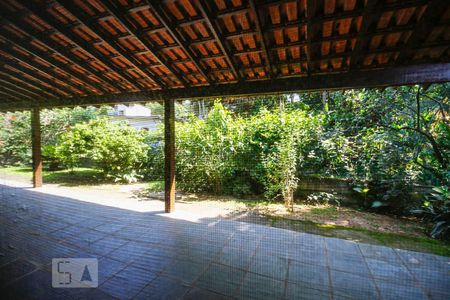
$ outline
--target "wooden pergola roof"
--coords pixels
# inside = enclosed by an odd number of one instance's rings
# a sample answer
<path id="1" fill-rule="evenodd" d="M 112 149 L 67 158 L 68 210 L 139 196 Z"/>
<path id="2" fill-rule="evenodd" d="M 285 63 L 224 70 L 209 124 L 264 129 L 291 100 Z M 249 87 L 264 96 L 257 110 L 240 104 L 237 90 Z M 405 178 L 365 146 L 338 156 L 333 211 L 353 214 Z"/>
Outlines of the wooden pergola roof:
<path id="1" fill-rule="evenodd" d="M 121 102 L 136 102 L 169 98 L 189 98 L 326 89 L 381 86 L 450 81 L 450 1 L 446 0 L 173 0 L 160 1 L 139 0 L 1 0 L 0 6 L 0 110 L 26 109 L 37 106 L 46 107 L 82 105 Z"/>

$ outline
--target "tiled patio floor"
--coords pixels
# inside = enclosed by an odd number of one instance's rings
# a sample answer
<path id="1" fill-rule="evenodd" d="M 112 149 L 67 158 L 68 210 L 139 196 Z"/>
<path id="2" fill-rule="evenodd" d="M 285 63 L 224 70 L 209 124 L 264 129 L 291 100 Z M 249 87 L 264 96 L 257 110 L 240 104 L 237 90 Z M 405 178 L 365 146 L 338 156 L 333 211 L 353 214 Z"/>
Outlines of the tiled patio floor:
<path id="1" fill-rule="evenodd" d="M 194 222 L 172 218 L 159 212 L 139 212 L 84 202 L 70 198 L 40 193 L 29 189 L 0 185 L 0 294 L 3 299 L 177 299 L 349 299 L 450 299 L 450 267 L 448 258 L 352 242 L 228 220 L 204 219 Z M 56 289 L 51 287 L 51 259 L 63 257 L 99 258 L 99 287 L 95 289 Z"/>

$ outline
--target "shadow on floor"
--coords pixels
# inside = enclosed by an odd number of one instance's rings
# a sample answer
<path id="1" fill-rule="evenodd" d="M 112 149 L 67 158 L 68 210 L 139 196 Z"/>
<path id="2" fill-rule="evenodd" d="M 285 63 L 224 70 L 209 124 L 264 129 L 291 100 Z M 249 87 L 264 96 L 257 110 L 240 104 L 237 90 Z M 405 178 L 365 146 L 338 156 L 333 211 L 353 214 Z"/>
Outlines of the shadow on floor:
<path id="1" fill-rule="evenodd" d="M 168 215 L 158 211 L 144 213 L 86 202 L 0 184 L 0 293 L 10 299 L 179 299 L 302 299 L 363 298 L 446 299 L 450 297 L 450 279 L 448 259 L 443 257 L 358 243 L 258 225 L 214 218 L 198 219 L 194 222 L 178 219 L 176 214 Z M 98 258 L 98 288 L 52 288 L 52 263 L 53 258 Z"/>

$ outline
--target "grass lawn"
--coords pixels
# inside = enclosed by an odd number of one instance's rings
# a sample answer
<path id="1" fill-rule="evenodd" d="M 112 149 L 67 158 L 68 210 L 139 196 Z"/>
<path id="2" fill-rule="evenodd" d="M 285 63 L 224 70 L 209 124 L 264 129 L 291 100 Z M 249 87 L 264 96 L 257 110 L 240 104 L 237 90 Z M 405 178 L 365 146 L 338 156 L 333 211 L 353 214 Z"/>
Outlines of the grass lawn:
<path id="1" fill-rule="evenodd" d="M 45 183 L 58 184 L 65 186 L 88 185 L 94 185 L 113 182 L 113 179 L 104 178 L 100 170 L 89 168 L 76 168 L 73 170 L 64 170 L 52 171 L 44 170 L 43 175 L 43 180 Z M 29 167 L 0 167 L 0 177 L 6 177 L 14 180 L 27 181 L 32 179 L 32 169 Z"/>

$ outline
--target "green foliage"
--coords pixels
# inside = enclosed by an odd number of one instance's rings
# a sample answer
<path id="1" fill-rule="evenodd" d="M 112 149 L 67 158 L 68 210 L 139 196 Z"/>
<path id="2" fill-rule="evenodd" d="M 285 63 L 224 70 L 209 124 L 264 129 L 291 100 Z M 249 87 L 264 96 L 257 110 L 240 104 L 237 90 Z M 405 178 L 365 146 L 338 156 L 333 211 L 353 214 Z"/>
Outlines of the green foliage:
<path id="1" fill-rule="evenodd" d="M 298 170 L 315 141 L 317 136 L 316 132 L 320 127 L 320 116 L 312 115 L 300 110 L 285 111 L 275 110 L 271 111 L 263 110 L 251 117 L 245 118 L 233 114 L 217 102 L 204 120 L 192 116 L 188 122 L 182 123 L 177 123 L 177 178 L 180 188 L 191 191 L 207 191 L 217 193 L 228 193 L 242 195 L 263 193 L 270 199 L 281 197 L 285 199 L 291 199 L 297 184 Z"/>
<path id="2" fill-rule="evenodd" d="M 210 112 L 205 121 L 192 116 L 191 121 L 184 123 L 177 123 L 176 127 L 178 133 L 176 142 L 177 152 L 177 170 L 180 187 L 190 191 L 211 191 L 215 193 L 220 193 L 224 191 L 224 183 L 233 177 L 235 163 L 234 158 L 236 153 L 242 145 L 242 131 L 240 127 L 240 120 L 234 119 L 229 111 L 223 108 L 222 104 L 216 104 Z"/>
<path id="3" fill-rule="evenodd" d="M 91 160 L 108 177 L 113 177 L 116 181 L 132 182 L 137 180 L 140 176 L 142 172 L 142 167 L 147 158 L 148 146 L 145 142 L 146 138 L 145 132 L 137 130 L 125 124 L 117 124 L 111 123 L 106 119 L 98 119 L 82 124 L 77 124 L 69 131 L 61 135 L 56 147 L 56 154 L 61 161 L 71 168 L 81 165 L 82 161 Z"/>
<path id="4" fill-rule="evenodd" d="M 316 192 L 318 193 L 313 193 L 307 196 L 306 203 L 314 205 L 323 204 L 331 205 L 339 207 L 341 204 L 341 199 L 337 196 L 333 194 L 325 192 Z"/>
<path id="5" fill-rule="evenodd" d="M 432 192 L 428 195 L 420 208 L 412 210 L 412 213 L 422 216 L 424 219 L 432 224 L 431 228 L 429 233 L 431 237 L 445 240 L 450 241 L 450 191 L 448 187 L 441 186 L 443 187 L 434 187 Z"/>
<path id="6" fill-rule="evenodd" d="M 19 112 L 15 113 L 0 114 L 0 149 L 0 161 L 5 164 L 21 164 L 28 165 L 31 161 L 31 121 L 29 112 Z M 41 113 L 41 136 L 43 148 L 43 157 L 44 161 L 50 163 L 52 169 L 59 167 L 54 152 L 54 147 L 60 134 L 66 131 L 73 125 L 91 120 L 105 114 L 105 110 L 91 107 L 85 108 L 76 107 L 72 109 L 66 108 L 62 109 L 44 110 Z"/>
<path id="7" fill-rule="evenodd" d="M 31 159 L 31 129 L 30 112 L 25 113 L 3 114 L 0 115 L 0 160 L 3 165 L 12 164 L 29 163 Z"/>

